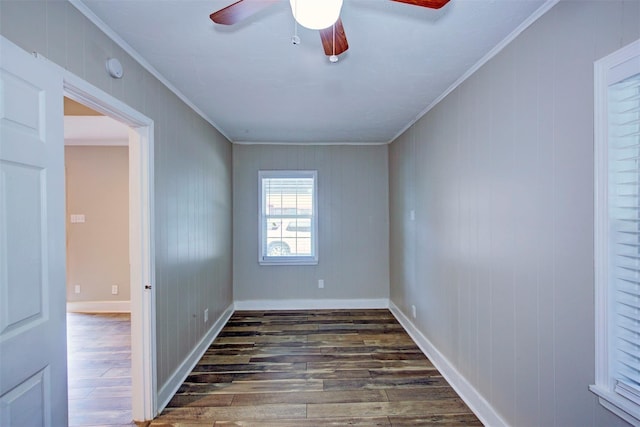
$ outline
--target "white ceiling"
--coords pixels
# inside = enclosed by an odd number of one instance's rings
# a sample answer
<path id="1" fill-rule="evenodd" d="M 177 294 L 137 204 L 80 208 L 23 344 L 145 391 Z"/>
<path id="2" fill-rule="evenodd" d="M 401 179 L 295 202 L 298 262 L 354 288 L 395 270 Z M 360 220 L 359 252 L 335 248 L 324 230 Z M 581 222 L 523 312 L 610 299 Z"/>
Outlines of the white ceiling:
<path id="1" fill-rule="evenodd" d="M 293 45 L 294 24 L 288 1 L 283 0 L 235 26 L 223 26 L 211 23 L 209 14 L 234 2 L 234 0 L 126 0 L 81 0 L 85 6 L 116 33 L 194 105 L 225 135 L 234 142 L 313 143 L 389 143 L 427 111 L 434 102 L 482 59 L 539 9 L 548 7 L 545 0 L 454 0 L 438 11 L 385 0 L 345 0 L 341 15 L 350 49 L 333 65 L 324 54 L 318 33 L 298 26 L 301 44 Z"/>

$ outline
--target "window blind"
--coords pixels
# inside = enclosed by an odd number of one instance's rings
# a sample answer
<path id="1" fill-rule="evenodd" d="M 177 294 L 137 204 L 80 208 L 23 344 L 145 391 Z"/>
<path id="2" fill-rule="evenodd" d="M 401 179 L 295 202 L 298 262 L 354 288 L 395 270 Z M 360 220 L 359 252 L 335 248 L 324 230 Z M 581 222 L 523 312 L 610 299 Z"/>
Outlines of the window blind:
<path id="1" fill-rule="evenodd" d="M 640 73 L 609 86 L 608 95 L 609 151 L 609 207 L 610 228 L 609 256 L 611 319 L 610 361 L 614 391 L 628 399 L 640 405 Z"/>
<path id="2" fill-rule="evenodd" d="M 268 236 L 263 243 L 265 252 L 269 256 L 312 256 L 311 231 L 311 224 L 313 209 L 313 194 L 314 182 L 313 178 L 263 178 L 265 222 Z M 277 247 L 277 251 L 272 250 Z"/>

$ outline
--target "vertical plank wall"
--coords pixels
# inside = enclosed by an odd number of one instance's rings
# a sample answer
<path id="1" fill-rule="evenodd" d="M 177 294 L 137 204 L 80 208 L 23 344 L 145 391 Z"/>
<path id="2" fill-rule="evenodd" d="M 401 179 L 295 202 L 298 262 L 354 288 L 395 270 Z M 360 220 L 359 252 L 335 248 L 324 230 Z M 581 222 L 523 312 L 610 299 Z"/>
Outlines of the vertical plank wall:
<path id="1" fill-rule="evenodd" d="M 388 146 L 337 146 L 237 145 L 233 147 L 234 251 L 234 300 L 241 303 L 251 301 L 260 305 L 275 304 L 281 307 L 300 307 L 300 303 L 323 307 L 343 304 L 368 305 L 372 300 L 387 301 L 389 292 L 388 243 Z M 259 266 L 258 261 L 258 215 L 259 209 L 258 172 L 261 168 L 285 170 L 309 169 L 318 171 L 319 264 L 314 266 Z M 325 289 L 318 289 L 318 279 L 325 279 Z"/>
<path id="2" fill-rule="evenodd" d="M 206 333 L 208 327 L 232 304 L 231 225 L 231 143 L 119 47 L 67 1 L 4 1 L 0 3 L 0 33 L 28 52 L 37 52 L 134 108 L 154 120 L 155 146 L 155 223 L 158 373 L 157 384 L 159 389 L 171 389 L 172 375 Z M 110 57 L 117 57 L 123 63 L 124 77 L 120 80 L 111 79 L 105 71 L 105 60 Z M 209 308 L 210 323 L 205 325 L 202 318 L 204 308 Z"/>
<path id="3" fill-rule="evenodd" d="M 587 387 L 594 382 L 593 167 L 593 62 L 640 37 L 640 3 L 636 1 L 561 1 L 402 135 L 390 146 L 390 218 L 391 300 L 411 319 L 411 304 L 417 305 L 416 326 L 511 426 L 613 426 L 626 424 L 602 408 Z M 415 209 L 416 221 L 410 221 L 409 211 Z"/>

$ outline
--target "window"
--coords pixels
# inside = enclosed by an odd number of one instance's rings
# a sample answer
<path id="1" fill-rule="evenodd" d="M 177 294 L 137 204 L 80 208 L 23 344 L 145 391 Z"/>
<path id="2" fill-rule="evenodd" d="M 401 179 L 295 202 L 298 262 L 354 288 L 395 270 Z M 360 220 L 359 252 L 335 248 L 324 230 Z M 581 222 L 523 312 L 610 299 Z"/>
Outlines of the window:
<path id="1" fill-rule="evenodd" d="M 260 244 L 259 263 L 267 265 L 272 264 L 287 265 L 293 264 L 302 265 L 310 265 L 318 263 L 317 246 L 317 171 L 259 171 L 260 204 L 261 208 L 259 228 L 260 232 Z"/>
<path id="2" fill-rule="evenodd" d="M 590 389 L 598 395 L 601 404 L 634 425 L 640 424 L 640 39 L 638 41 L 595 63 L 595 107 L 595 251 L 596 303 L 596 383 Z"/>

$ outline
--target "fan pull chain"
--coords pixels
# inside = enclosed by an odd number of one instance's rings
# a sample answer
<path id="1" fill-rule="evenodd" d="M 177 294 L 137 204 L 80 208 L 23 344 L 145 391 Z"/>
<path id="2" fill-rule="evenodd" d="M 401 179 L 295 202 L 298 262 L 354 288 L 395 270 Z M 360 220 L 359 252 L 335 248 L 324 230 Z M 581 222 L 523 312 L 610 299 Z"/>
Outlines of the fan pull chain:
<path id="1" fill-rule="evenodd" d="M 300 44 L 300 38 L 298 35 L 297 28 L 298 30 L 298 24 L 297 19 L 296 21 L 294 17 L 294 35 L 291 40 L 293 45 L 297 45 Z M 296 1 L 296 5 L 297 7 L 297 3 Z"/>
<path id="2" fill-rule="evenodd" d="M 332 27 L 333 33 L 333 53 L 329 58 L 330 62 L 334 63 L 338 61 L 338 57 L 335 54 L 335 33 L 336 29 L 335 26 L 335 22 Z"/>

